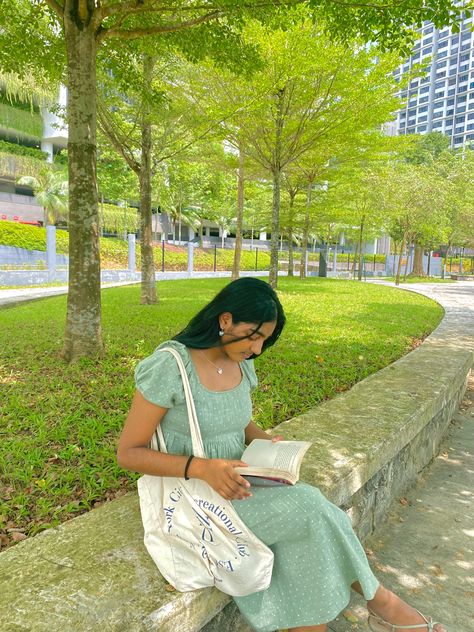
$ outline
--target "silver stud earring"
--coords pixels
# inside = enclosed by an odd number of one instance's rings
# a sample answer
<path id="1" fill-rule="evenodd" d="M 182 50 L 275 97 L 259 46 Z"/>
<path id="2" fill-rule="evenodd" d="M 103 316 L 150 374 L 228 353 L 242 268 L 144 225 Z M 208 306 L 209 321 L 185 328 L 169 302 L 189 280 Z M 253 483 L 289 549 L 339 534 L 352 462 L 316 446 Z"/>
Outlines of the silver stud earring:
<path id="1" fill-rule="evenodd" d="M 224 331 L 221 329 L 219 329 L 219 333 L 218 331 L 220 337 L 222 337 L 224 335 Z"/>

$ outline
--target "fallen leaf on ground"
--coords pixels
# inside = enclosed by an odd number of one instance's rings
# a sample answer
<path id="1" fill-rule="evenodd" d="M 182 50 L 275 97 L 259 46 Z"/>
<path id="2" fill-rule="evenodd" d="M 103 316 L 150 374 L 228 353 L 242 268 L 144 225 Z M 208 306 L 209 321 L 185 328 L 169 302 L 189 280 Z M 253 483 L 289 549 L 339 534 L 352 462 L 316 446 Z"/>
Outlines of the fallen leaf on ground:
<path id="1" fill-rule="evenodd" d="M 343 612 L 343 614 L 344 618 L 351 623 L 357 623 L 359 620 L 357 616 L 351 611 L 349 610 L 347 610 Z"/>
<path id="2" fill-rule="evenodd" d="M 403 497 L 399 499 L 400 504 L 404 506 L 410 505 L 409 504 L 409 502 L 407 498 Z"/>
<path id="3" fill-rule="evenodd" d="M 17 532 L 13 532 L 11 535 L 11 539 L 15 542 L 19 542 L 28 538 L 27 537 L 24 533 Z"/>

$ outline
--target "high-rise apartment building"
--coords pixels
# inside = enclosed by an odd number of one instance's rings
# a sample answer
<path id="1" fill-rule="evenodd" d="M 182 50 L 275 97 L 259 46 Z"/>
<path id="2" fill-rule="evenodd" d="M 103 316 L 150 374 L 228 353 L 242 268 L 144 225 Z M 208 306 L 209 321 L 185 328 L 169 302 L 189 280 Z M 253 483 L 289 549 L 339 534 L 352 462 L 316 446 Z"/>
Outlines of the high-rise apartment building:
<path id="1" fill-rule="evenodd" d="M 453 33 L 451 28 L 436 29 L 431 22 L 425 22 L 420 31 L 421 37 L 416 43 L 408 61 L 399 67 L 395 74 L 399 77 L 416 65 L 431 62 L 427 75 L 423 78 L 412 79 L 407 89 L 401 91 L 400 96 L 407 101 L 405 107 L 398 112 L 396 123 L 396 134 L 424 133 L 438 131 L 450 136 L 452 147 L 458 148 L 469 142 L 474 140 L 474 48 L 473 17 L 463 19 L 459 33 Z"/>

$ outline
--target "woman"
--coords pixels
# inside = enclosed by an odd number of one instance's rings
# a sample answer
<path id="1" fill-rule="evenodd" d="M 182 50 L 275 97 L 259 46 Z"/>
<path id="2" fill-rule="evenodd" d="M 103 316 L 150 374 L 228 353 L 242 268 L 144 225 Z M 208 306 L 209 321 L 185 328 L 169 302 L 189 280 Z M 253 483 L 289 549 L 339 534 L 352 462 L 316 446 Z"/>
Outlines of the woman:
<path id="1" fill-rule="evenodd" d="M 252 278 L 242 278 L 230 283 L 190 321 L 184 330 L 139 363 L 136 370 L 136 393 L 120 439 L 117 456 L 120 466 L 133 471 L 160 476 L 182 477 L 186 471 L 187 476 L 202 479 L 226 499 L 234 501 L 233 506 L 250 529 L 273 550 L 275 558 L 271 584 L 267 590 L 234 599 L 244 618 L 258 632 L 272 632 L 283 627 L 293 631 L 324 632 L 328 625 L 349 602 L 351 587 L 368 599 L 370 628 L 378 632 L 402 630 L 445 632 L 445 627 L 430 621 L 380 584 L 372 573 L 361 545 L 354 533 L 348 515 L 323 497 L 317 488 L 299 481 L 295 486 L 253 487 L 234 469 L 246 465 L 240 459 L 246 444 L 257 438 L 276 441 L 284 438 L 279 435 L 272 439 L 250 420 L 252 412 L 250 394 L 258 385 L 252 360 L 275 343 L 282 331 L 286 319 L 278 296 L 266 282 Z M 189 458 L 192 452 L 185 402 L 178 368 L 172 354 L 159 352 L 163 346 L 173 346 L 183 358 L 192 389 L 207 458 Z M 169 454 L 158 453 L 147 447 L 155 429 L 160 422 Z"/>

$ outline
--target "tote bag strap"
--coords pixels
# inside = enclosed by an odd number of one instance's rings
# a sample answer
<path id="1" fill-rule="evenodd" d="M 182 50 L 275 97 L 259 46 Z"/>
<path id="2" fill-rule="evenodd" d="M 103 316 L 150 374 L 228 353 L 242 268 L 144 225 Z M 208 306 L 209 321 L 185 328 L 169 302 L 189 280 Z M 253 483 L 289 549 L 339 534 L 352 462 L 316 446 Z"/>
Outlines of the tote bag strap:
<path id="1" fill-rule="evenodd" d="M 164 347 L 160 351 L 166 351 L 171 353 L 175 358 L 179 368 L 181 375 L 186 402 L 190 430 L 193 450 L 193 455 L 201 458 L 205 458 L 205 454 L 196 411 L 187 373 L 182 359 L 180 355 L 175 349 L 168 347 Z M 161 425 L 158 425 L 157 429 L 152 438 L 152 447 L 166 453 L 167 451 Z M 154 443 L 157 443 L 156 436 L 159 440 L 160 449 L 157 444 L 155 448 Z"/>

